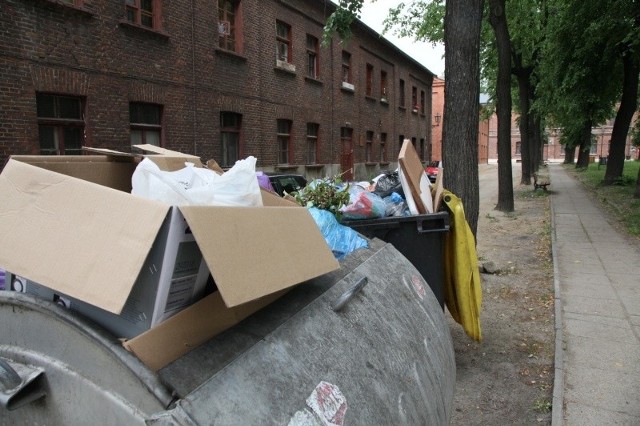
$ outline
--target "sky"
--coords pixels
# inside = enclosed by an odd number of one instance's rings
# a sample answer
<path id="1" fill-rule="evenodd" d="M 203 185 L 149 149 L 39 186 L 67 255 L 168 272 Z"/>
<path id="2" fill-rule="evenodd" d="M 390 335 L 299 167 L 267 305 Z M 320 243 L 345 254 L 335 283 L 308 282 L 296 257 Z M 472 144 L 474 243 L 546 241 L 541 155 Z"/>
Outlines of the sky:
<path id="1" fill-rule="evenodd" d="M 417 42 L 410 38 L 400 38 L 394 35 L 389 31 L 384 37 L 439 77 L 444 77 L 444 46 L 440 45 L 433 47 L 431 43 L 425 42 Z M 361 16 L 360 20 L 377 32 L 382 34 L 384 20 L 388 15 L 389 8 L 394 7 L 403 0 L 378 0 L 374 2 L 370 0 L 366 0 L 361 11 Z"/>

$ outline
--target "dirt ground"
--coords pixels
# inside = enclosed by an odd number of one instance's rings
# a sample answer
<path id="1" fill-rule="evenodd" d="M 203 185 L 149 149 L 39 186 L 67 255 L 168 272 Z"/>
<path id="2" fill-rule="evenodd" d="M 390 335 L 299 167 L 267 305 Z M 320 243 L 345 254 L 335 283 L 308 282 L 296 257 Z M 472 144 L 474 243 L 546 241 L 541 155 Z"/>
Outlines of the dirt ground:
<path id="1" fill-rule="evenodd" d="M 550 425 L 554 369 L 554 305 L 553 266 L 551 253 L 549 196 L 540 189 L 534 192 L 532 186 L 520 186 L 520 163 L 513 167 L 515 212 L 503 213 L 496 210 L 498 188 L 497 181 L 497 165 L 482 165 L 480 169 L 480 208 L 477 243 L 479 263 L 493 262 L 500 272 L 493 274 L 481 273 L 483 300 L 481 319 L 483 341 L 477 344 L 465 334 L 461 326 L 453 321 L 448 313 L 457 364 L 456 387 L 451 425 Z"/>

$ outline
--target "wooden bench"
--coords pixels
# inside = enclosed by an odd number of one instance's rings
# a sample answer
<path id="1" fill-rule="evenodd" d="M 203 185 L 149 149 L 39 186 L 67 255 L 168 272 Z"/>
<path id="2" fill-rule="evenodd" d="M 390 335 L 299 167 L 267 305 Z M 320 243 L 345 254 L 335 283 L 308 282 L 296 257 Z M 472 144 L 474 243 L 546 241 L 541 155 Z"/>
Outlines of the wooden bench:
<path id="1" fill-rule="evenodd" d="M 547 186 L 550 185 L 550 181 L 548 176 L 539 174 L 534 172 L 533 176 L 534 180 L 534 191 L 538 189 L 538 188 L 542 188 L 545 191 L 547 191 Z"/>

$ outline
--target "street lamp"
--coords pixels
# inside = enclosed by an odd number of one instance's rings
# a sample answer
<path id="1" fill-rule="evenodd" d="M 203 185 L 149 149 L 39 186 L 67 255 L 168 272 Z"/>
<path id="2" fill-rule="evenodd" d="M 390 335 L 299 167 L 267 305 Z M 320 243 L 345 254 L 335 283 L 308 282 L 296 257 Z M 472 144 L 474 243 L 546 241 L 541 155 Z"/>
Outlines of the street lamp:
<path id="1" fill-rule="evenodd" d="M 438 113 L 436 113 L 434 117 L 435 126 L 438 126 L 440 123 L 441 115 Z"/>

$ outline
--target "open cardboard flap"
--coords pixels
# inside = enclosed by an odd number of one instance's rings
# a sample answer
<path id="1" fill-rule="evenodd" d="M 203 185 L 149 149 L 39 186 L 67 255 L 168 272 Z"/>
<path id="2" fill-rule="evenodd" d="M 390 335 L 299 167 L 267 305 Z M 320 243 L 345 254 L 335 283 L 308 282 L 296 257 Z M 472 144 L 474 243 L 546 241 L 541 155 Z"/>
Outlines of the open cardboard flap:
<path id="1" fill-rule="evenodd" d="M 411 141 L 405 138 L 399 154 L 398 160 L 408 184 L 419 214 L 433 213 L 433 200 L 431 192 L 431 184 L 424 170 L 424 168 Z"/>
<path id="2" fill-rule="evenodd" d="M 157 154 L 164 156 L 173 157 L 184 157 L 194 160 L 201 161 L 200 157 L 193 155 L 171 150 L 157 146 L 149 144 L 139 144 L 137 145 L 133 145 L 132 147 L 141 151 L 146 154 L 146 153 Z"/>
<path id="3" fill-rule="evenodd" d="M 339 268 L 339 263 L 327 248 L 327 244 L 309 212 L 303 208 L 277 207 L 220 207 L 182 206 L 180 209 L 190 227 L 226 305 L 232 307 L 286 288 Z"/>
<path id="4" fill-rule="evenodd" d="M 2 197 L 0 204 L 0 233 L 4 242 L 0 247 L 0 265 L 11 272 L 116 314 L 120 313 L 169 210 L 169 205 L 134 197 L 127 193 L 74 178 L 22 162 L 10 159 L 0 176 L 0 193 Z"/>

